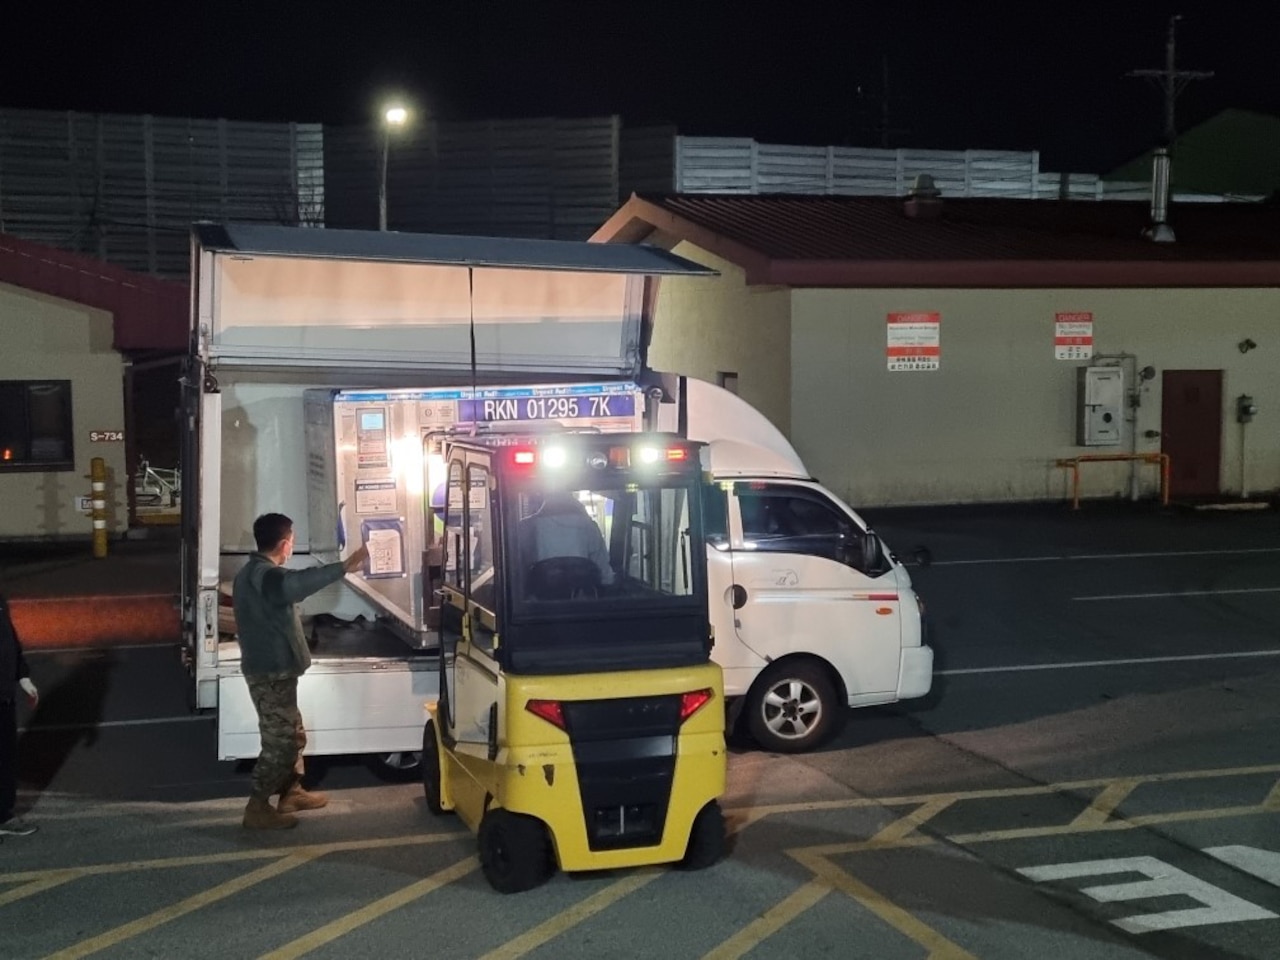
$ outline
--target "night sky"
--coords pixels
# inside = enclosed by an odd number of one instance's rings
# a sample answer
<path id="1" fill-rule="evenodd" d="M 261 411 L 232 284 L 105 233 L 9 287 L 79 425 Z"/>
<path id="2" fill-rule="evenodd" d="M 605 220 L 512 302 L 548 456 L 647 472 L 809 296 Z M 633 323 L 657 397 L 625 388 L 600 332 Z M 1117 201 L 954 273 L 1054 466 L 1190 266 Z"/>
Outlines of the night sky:
<path id="1" fill-rule="evenodd" d="M 71 15 L 46 4 L 22 4 L 27 22 L 19 26 L 9 10 L 0 65 L 0 107 L 266 120 L 353 122 L 371 117 L 381 97 L 395 91 L 444 120 L 621 114 L 626 125 L 675 124 L 685 135 L 750 136 L 767 143 L 880 145 L 882 62 L 889 64 L 891 145 L 955 149 L 1040 149 L 1043 169 L 1101 173 L 1156 144 L 1162 124 L 1161 95 L 1148 81 L 1125 77 L 1130 69 L 1163 67 L 1167 17 L 1180 12 L 1178 66 L 1216 72 L 1213 79 L 1191 83 L 1178 102 L 1182 129 L 1229 106 L 1280 114 L 1280 2 L 1119 0 L 1106 3 L 1028 2 L 761 2 L 714 0 L 631 0 L 417 3 L 254 3 L 226 0 L 220 3 L 100 4 Z"/>

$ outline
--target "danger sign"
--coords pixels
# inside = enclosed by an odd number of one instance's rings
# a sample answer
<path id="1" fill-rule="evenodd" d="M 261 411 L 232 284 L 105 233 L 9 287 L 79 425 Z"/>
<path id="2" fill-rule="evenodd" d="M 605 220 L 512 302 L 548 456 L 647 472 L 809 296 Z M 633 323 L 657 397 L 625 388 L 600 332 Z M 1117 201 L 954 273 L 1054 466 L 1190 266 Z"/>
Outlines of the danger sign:
<path id="1" fill-rule="evenodd" d="M 887 319 L 887 362 L 889 371 L 938 370 L 940 365 L 940 312 L 924 312 L 920 313 L 889 313 Z"/>
<path id="2" fill-rule="evenodd" d="M 1055 359 L 1065 360 L 1090 359 L 1093 355 L 1093 314 L 1089 312 L 1060 312 L 1055 314 L 1054 347 Z"/>

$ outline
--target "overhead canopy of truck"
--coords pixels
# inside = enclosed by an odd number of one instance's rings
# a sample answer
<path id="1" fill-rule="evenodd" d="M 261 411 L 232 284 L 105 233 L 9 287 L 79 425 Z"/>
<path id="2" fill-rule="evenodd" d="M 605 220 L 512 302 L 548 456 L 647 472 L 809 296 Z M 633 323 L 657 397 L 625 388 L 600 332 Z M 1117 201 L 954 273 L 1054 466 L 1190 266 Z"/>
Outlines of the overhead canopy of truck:
<path id="1" fill-rule="evenodd" d="M 563 375 L 634 376 L 640 369 L 646 325 L 655 299 L 649 285 L 660 275 L 711 276 L 716 271 L 654 247 L 543 240 L 200 223 L 193 227 L 196 345 L 203 358 L 217 366 L 329 366 L 445 372 L 475 369 L 483 374 L 550 373 Z"/>

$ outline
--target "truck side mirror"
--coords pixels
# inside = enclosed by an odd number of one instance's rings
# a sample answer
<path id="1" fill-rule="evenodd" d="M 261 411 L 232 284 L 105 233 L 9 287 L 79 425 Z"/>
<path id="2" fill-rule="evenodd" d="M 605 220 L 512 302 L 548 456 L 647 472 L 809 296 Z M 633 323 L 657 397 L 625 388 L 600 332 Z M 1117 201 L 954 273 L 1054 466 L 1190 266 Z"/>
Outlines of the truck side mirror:
<path id="1" fill-rule="evenodd" d="M 861 548 L 861 568 L 863 572 L 870 574 L 879 570 L 881 556 L 879 544 L 879 539 L 873 531 L 868 529 L 862 539 Z"/>

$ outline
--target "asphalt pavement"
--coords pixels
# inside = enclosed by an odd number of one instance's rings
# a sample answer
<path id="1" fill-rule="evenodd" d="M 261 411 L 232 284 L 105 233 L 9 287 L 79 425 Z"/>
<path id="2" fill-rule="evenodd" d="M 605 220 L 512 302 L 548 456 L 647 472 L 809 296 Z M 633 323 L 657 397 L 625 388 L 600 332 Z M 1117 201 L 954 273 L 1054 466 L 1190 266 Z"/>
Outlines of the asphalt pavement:
<path id="1" fill-rule="evenodd" d="M 870 518 L 904 559 L 927 545 L 932 563 L 910 567 L 929 612 L 940 670 L 929 698 L 852 713 L 840 735 L 818 753 L 793 757 L 768 754 L 735 739 L 725 800 L 735 838 L 728 858 L 703 874 L 648 869 L 556 878 L 529 894 L 501 898 L 478 875 L 472 837 L 453 819 L 428 816 L 418 786 L 382 783 L 360 758 L 315 759 L 308 777 L 334 801 L 287 835 L 262 838 L 238 828 L 250 770 L 214 759 L 215 719 L 187 712 L 187 678 L 175 645 L 39 650 L 32 664 L 46 697 L 37 715 L 22 717 L 22 799 L 42 832 L 0 845 L 0 953 L 6 956 L 363 957 L 427 953 L 443 957 L 788 957 L 1175 958 L 1273 958 L 1280 955 L 1280 737 L 1280 515 L 1086 505 L 1079 513 L 1053 507 L 873 512 Z"/>

